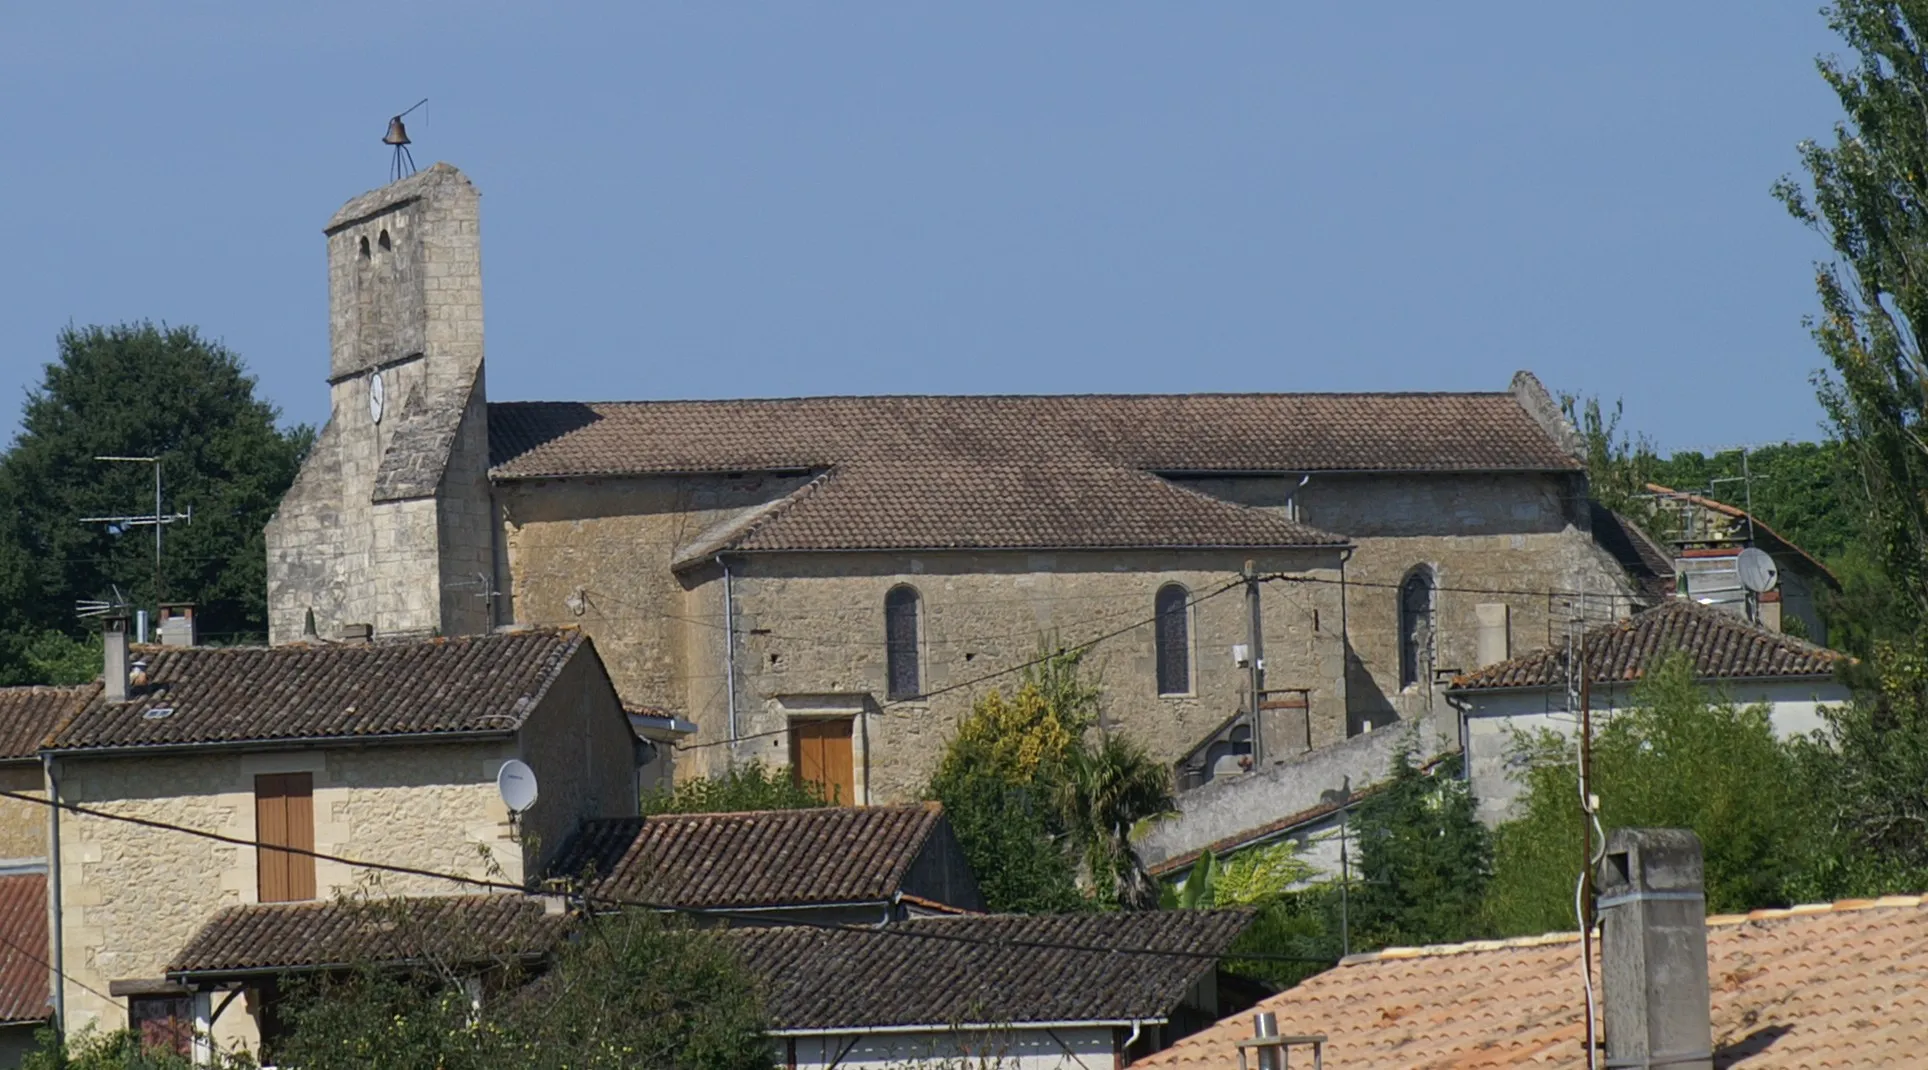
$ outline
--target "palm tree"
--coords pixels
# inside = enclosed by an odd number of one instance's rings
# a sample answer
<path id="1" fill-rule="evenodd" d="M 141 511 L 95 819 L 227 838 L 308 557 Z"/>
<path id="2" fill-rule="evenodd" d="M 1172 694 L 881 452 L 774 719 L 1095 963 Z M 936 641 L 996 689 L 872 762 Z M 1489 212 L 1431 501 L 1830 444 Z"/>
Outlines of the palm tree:
<path id="1" fill-rule="evenodd" d="M 1068 836 L 1082 857 L 1086 878 L 1099 897 L 1131 910 L 1157 909 L 1159 902 L 1159 885 L 1148 873 L 1131 840 L 1131 831 L 1141 821 L 1173 812 L 1175 804 L 1171 771 L 1142 747 L 1118 734 L 1103 735 L 1095 746 L 1076 747 L 1069 751 L 1059 792 L 1059 804 Z"/>

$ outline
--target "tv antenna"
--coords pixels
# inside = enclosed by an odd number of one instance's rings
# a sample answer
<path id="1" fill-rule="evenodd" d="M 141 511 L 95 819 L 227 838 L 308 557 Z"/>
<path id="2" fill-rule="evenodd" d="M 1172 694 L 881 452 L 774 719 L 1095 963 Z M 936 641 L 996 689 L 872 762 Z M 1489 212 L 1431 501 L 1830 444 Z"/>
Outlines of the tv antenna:
<path id="1" fill-rule="evenodd" d="M 158 607 L 163 597 L 163 527 L 178 522 L 192 523 L 191 505 L 187 513 L 163 514 L 163 492 L 161 460 L 158 456 L 127 456 L 105 455 L 94 457 L 95 461 L 152 464 L 154 469 L 154 505 L 153 514 L 82 517 L 78 522 L 106 524 L 112 532 L 118 533 L 132 527 L 150 525 L 154 526 L 154 601 Z"/>
<path id="2" fill-rule="evenodd" d="M 129 601 L 117 585 L 111 585 L 111 598 L 104 600 L 81 600 L 76 603 L 76 616 L 83 618 L 91 618 L 125 614 L 131 609 Z"/>
<path id="3" fill-rule="evenodd" d="M 428 98 L 424 98 L 405 111 L 392 117 L 382 141 L 393 148 L 390 173 L 391 182 L 416 173 L 417 168 L 408 147 L 411 142 L 403 122 L 404 117 L 428 102 Z"/>

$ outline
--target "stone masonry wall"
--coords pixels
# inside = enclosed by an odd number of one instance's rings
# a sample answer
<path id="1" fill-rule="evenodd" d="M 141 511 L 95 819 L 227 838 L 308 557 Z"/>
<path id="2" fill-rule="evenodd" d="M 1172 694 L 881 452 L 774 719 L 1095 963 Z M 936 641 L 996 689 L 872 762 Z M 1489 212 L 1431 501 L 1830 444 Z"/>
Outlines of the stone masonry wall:
<path id="1" fill-rule="evenodd" d="M 267 530 L 270 640 L 277 643 L 298 639 L 311 612 L 319 635 L 332 638 L 343 624 L 372 624 L 381 634 L 481 631 L 491 623 L 481 583 L 463 595 L 442 589 L 450 575 L 471 579 L 492 569 L 490 532 L 481 369 L 482 347 L 478 194 L 459 172 L 441 166 L 352 201 L 327 232 L 330 291 L 330 419 Z M 384 385 L 383 418 L 376 422 L 368 404 L 375 374 Z M 395 486 L 375 502 L 377 479 L 386 471 Z M 451 498 L 445 510 L 434 499 L 445 491 Z M 412 480 L 392 478 L 398 468 L 414 474 Z"/>
<path id="2" fill-rule="evenodd" d="M 45 858 L 48 853 L 48 808 L 44 805 L 8 798 L 0 798 L 0 861 Z M 43 771 L 38 761 L 23 763 L 10 763 L 0 767 L 0 789 L 45 798 Z"/>
<path id="3" fill-rule="evenodd" d="M 635 739 L 627 720 L 592 652 L 586 649 L 578 652 L 526 721 L 519 740 L 521 756 L 537 774 L 539 801 L 518 823 L 532 871 L 546 866 L 584 818 L 633 816 L 639 809 L 640 788 L 637 777 Z"/>
<path id="4" fill-rule="evenodd" d="M 313 773 L 316 851 L 489 878 L 484 848 L 509 882 L 522 879 L 522 859 L 494 785 L 495 772 L 515 748 L 507 739 L 503 743 L 60 760 L 61 798 L 116 813 L 179 824 L 245 839 L 255 837 L 253 787 L 256 774 L 306 771 Z M 66 814 L 61 819 L 63 867 L 60 877 L 69 1029 L 96 1022 L 108 1030 L 126 1024 L 125 1002 L 100 997 L 115 980 L 159 979 L 166 962 L 213 913 L 224 906 L 257 901 L 256 868 L 253 850 L 98 818 Z M 318 896 L 355 891 L 373 879 L 389 894 L 444 894 L 474 889 L 444 881 L 365 872 L 318 860 L 316 867 Z"/>
<path id="5" fill-rule="evenodd" d="M 626 702 L 684 710 L 706 703 L 721 684 L 720 654 L 694 649 L 721 627 L 720 616 L 702 615 L 703 595 L 691 593 L 671 567 L 679 548 L 695 543 L 710 526 L 787 495 L 807 477 L 754 475 L 518 482 L 496 487 L 511 607 L 517 622 L 576 624 L 592 637 L 615 685 Z"/>
<path id="6" fill-rule="evenodd" d="M 1045 636 L 1070 646 L 1133 625 L 1094 649 L 1088 662 L 1102 674 L 1107 723 L 1144 744 L 1162 761 L 1176 761 L 1238 710 L 1247 672 L 1234 664 L 1232 646 L 1246 641 L 1248 614 L 1241 586 L 1193 606 L 1190 633 L 1194 689 L 1187 695 L 1157 695 L 1152 626 L 1155 592 L 1166 583 L 1182 583 L 1196 598 L 1237 580 L 1247 555 L 1225 551 L 1127 552 L 775 555 L 734 560 L 739 757 L 787 765 L 789 718 L 863 710 L 853 742 L 859 798 L 874 803 L 905 801 L 920 794 L 956 722 L 985 689 L 1015 686 L 1016 674 L 979 678 L 1033 658 Z M 1344 705 L 1338 689 L 1342 653 L 1337 583 L 1265 584 L 1261 595 L 1268 689 L 1308 688 L 1314 745 L 1344 738 Z M 920 594 L 922 683 L 928 699 L 886 701 L 883 605 L 887 591 L 904 583 Z M 1337 581 L 1335 551 L 1274 551 L 1252 555 L 1261 569 Z M 690 712 L 705 743 L 727 735 L 726 687 Z M 720 620 L 721 579 L 707 574 L 703 585 L 715 601 L 698 619 Z M 714 764 L 729 748 L 713 747 L 698 752 Z M 1303 723 L 1290 736 L 1303 739 Z"/>

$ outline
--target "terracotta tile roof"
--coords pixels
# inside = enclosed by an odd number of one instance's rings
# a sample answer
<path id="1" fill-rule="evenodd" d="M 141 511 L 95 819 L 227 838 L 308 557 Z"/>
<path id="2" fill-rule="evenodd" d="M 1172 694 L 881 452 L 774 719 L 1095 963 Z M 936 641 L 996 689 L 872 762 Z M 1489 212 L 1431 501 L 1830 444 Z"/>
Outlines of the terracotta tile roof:
<path id="1" fill-rule="evenodd" d="M 1708 918 L 1715 1066 L 1754 1069 L 1920 1066 L 1928 1035 L 1928 905 L 1913 895 Z M 1327 1034 L 1326 1065 L 1351 1070 L 1438 1070 L 1482 1067 L 1583 1066 L 1583 998 L 1578 976 L 1578 935 L 1567 933 L 1525 939 L 1383 952 L 1356 957 L 1252 1008 L 1276 1012 L 1282 1034 Z M 1142 1069 L 1224 1070 L 1237 1065 L 1233 1042 L 1251 1035 L 1251 1014 L 1227 1019 L 1133 1065 Z"/>
<path id="2" fill-rule="evenodd" d="M 358 903 L 339 900 L 248 905 L 225 908 L 203 925 L 166 967 L 166 976 L 239 974 L 362 963 L 400 963 L 436 959 L 475 962 L 536 958 L 552 950 L 573 924 L 567 912 L 550 912 L 544 899 L 511 894 L 389 898 Z"/>
<path id="3" fill-rule="evenodd" d="M 944 823 L 941 806 L 931 803 L 905 806 L 669 815 L 589 821 L 564 849 L 550 872 L 561 879 L 595 873 L 586 892 L 591 895 L 686 909 L 731 909 L 887 901 L 899 890 L 919 854 Z"/>
<path id="4" fill-rule="evenodd" d="M 776 1031 L 921 1025 L 1018 1024 L 1029 1022 L 1107 1022 L 1163 1018 L 1180 1005 L 1192 985 L 1216 966 L 1208 956 L 1221 955 L 1250 921 L 1249 913 L 1237 911 L 1158 911 L 1135 913 L 928 918 L 896 923 L 882 931 L 785 927 L 731 931 L 746 965 L 765 982 L 766 1010 Z M 1037 945 L 1176 951 L 1179 955 L 1124 954 Z"/>
<path id="5" fill-rule="evenodd" d="M 1638 681 L 1651 661 L 1669 652 L 1681 649 L 1694 657 L 1697 676 L 1706 680 L 1827 676 L 1847 656 L 1749 623 L 1736 615 L 1682 599 L 1672 599 L 1661 606 L 1587 632 L 1583 639 L 1588 673 L 1593 683 Z M 1452 690 L 1467 691 L 1564 686 L 1564 649 L 1548 648 L 1455 677 Z"/>
<path id="6" fill-rule="evenodd" d="M 1156 475 L 1217 472 L 1578 470 L 1579 463 L 1509 393 L 1465 394 L 836 397 L 765 400 L 619 403 L 495 403 L 489 409 L 492 473 L 497 479 L 696 472 L 790 471 L 820 475 L 724 547 L 742 550 L 1334 545 L 1345 540 L 1266 511 L 1191 493 Z"/>
<path id="7" fill-rule="evenodd" d="M 129 702 L 108 704 L 98 693 L 56 732 L 51 745 L 58 750 L 454 733 L 515 732 L 571 658 L 589 642 L 574 629 L 532 629 L 470 637 L 236 648 L 136 647 L 148 667 L 148 684 L 132 689 Z"/>
<path id="8" fill-rule="evenodd" d="M 46 687 L 40 686 L 0 688 L 0 761 L 34 758 L 46 738 L 60 722 L 74 713 L 93 697 L 99 684 L 69 687 Z"/>
<path id="9" fill-rule="evenodd" d="M 51 989 L 48 959 L 50 954 L 46 876 L 42 873 L 0 875 L 0 1024 L 47 1020 L 51 1013 Z"/>

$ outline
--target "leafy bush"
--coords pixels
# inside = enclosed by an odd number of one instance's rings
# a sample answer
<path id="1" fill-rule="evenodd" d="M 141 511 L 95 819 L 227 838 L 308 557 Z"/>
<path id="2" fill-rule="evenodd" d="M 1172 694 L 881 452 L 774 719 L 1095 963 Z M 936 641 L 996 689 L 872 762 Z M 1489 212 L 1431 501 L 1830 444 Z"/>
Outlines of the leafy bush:
<path id="1" fill-rule="evenodd" d="M 818 788 L 795 778 L 788 771 L 769 769 L 759 761 L 752 761 L 727 770 L 713 777 L 691 780 L 644 795 L 641 801 L 641 812 L 646 815 L 655 814 L 716 813 L 815 808 L 829 805 Z"/>

